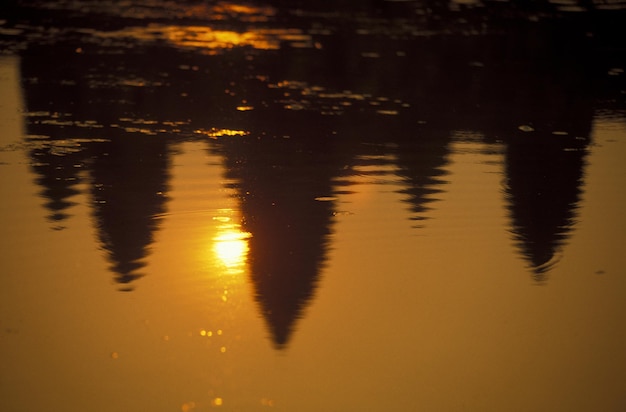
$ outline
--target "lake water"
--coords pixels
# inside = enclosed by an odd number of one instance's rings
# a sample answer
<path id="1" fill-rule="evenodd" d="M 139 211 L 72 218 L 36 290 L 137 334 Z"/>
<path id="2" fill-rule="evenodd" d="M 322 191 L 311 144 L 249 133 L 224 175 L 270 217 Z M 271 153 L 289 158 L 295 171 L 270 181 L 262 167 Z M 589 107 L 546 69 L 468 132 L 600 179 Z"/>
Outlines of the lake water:
<path id="1" fill-rule="evenodd" d="M 474 2 L 337 2 L 333 7 L 229 2 L 12 2 L 0 15 L 0 397 L 0 411 L 58 411 L 626 411 L 626 163 L 626 48 L 619 37 L 621 11 L 582 12 L 562 1 L 563 10 L 524 10 Z"/>

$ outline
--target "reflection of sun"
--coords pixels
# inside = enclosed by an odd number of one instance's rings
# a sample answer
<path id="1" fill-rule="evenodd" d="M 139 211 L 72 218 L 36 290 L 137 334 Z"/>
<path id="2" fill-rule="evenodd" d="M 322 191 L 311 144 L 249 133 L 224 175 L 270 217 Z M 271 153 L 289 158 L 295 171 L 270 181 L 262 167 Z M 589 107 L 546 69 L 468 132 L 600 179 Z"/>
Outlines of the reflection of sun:
<path id="1" fill-rule="evenodd" d="M 229 273 L 239 273 L 245 264 L 248 251 L 248 243 L 249 233 L 241 232 L 236 227 L 226 226 L 214 239 L 214 243 L 213 250 L 219 260 L 226 268 Z"/>

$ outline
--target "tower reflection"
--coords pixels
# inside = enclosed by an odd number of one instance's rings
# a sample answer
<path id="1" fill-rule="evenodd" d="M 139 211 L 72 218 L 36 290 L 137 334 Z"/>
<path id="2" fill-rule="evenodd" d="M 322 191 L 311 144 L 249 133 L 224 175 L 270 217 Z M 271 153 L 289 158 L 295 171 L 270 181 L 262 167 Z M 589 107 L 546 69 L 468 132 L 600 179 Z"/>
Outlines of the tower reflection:
<path id="1" fill-rule="evenodd" d="M 544 282 L 548 273 L 557 263 L 565 245 L 574 228 L 585 176 L 586 157 L 590 140 L 593 115 L 593 98 L 591 92 L 595 80 L 592 45 L 580 32 L 565 25 L 529 27 L 524 33 L 512 33 L 503 41 L 495 42 L 491 51 L 501 50 L 507 43 L 525 58 L 498 61 L 498 73 L 487 67 L 484 74 L 496 80 L 484 92 L 490 97 L 489 108 L 498 116 L 492 127 L 486 128 L 487 134 L 495 138 L 499 137 L 505 144 L 504 193 L 509 213 L 513 240 L 537 282 Z M 538 44 L 537 39 L 545 40 Z"/>
<path id="2" fill-rule="evenodd" d="M 93 77 L 106 77 L 106 62 L 111 57 L 87 58 L 58 44 L 56 47 L 33 47 L 21 60 L 22 78 L 27 110 L 27 145 L 37 183 L 42 187 L 41 195 L 46 199 L 45 207 L 49 210 L 49 219 L 55 223 L 55 228 L 61 229 L 69 216 L 73 196 L 79 193 L 77 187 L 79 182 L 89 182 L 92 214 L 98 240 L 110 263 L 110 268 L 121 290 L 133 290 L 132 281 L 139 277 L 158 225 L 157 216 L 165 211 L 169 162 L 168 157 L 168 140 L 148 134 L 144 130 L 122 129 L 115 123 L 124 117 L 123 102 L 128 93 L 128 88 L 120 88 L 116 83 L 94 87 Z M 62 63 L 50 66 L 51 59 L 60 57 Z M 147 119 L 149 106 L 139 105 Z"/>
<path id="3" fill-rule="evenodd" d="M 428 218 L 428 211 L 433 207 L 432 203 L 438 200 L 437 195 L 443 191 L 446 183 L 445 177 L 447 173 L 444 167 L 448 164 L 449 144 L 451 139 L 448 131 L 429 130 L 428 128 L 417 128 L 415 138 L 400 141 L 397 148 L 397 160 L 399 168 L 398 173 L 404 180 L 405 188 L 401 191 L 409 196 L 406 200 L 412 212 L 411 220 L 415 222 L 415 227 L 420 227 L 423 221 Z"/>
<path id="4" fill-rule="evenodd" d="M 545 280 L 547 272 L 558 262 L 560 251 L 568 238 L 575 224 L 584 173 L 586 150 L 581 142 L 580 147 L 569 147 L 562 144 L 557 136 L 543 134 L 532 137 L 521 137 L 508 145 L 506 153 L 506 193 L 512 224 L 513 237 L 532 270 L 535 280 L 540 282 Z"/>
<path id="5" fill-rule="evenodd" d="M 96 223 L 99 240 L 111 263 L 111 269 L 122 290 L 132 290 L 131 282 L 141 275 L 139 271 L 145 264 L 144 259 L 147 255 L 159 222 L 158 216 L 165 212 L 169 162 L 167 154 L 167 140 L 143 136 L 124 136 L 124 138 L 114 139 L 101 145 L 99 153 L 94 155 L 90 162 L 90 171 L 92 180 L 91 191 L 93 202 L 93 215 Z"/>
<path id="6" fill-rule="evenodd" d="M 48 211 L 48 220 L 53 224 L 53 228 L 57 230 L 63 229 L 66 221 L 71 215 L 71 207 L 76 204 L 71 198 L 80 193 L 76 186 L 85 179 L 80 173 L 85 154 L 80 150 L 72 151 L 63 146 L 63 139 L 57 139 L 51 136 L 44 140 L 36 139 L 28 139 L 31 146 L 29 153 L 32 163 L 31 167 L 36 176 L 35 181 L 41 188 L 40 195 L 46 199 L 44 206 Z M 62 155 L 58 153 L 68 151 Z"/>
<path id="7" fill-rule="evenodd" d="M 248 262 L 251 279 L 260 311 L 267 323 L 272 340 L 277 348 L 285 348 L 292 336 L 297 320 L 302 317 L 305 309 L 314 296 L 329 249 L 332 230 L 334 203 L 331 199 L 332 189 L 331 181 L 336 172 L 336 166 L 327 160 L 329 148 L 306 139 L 268 139 L 231 139 L 220 141 L 217 149 L 225 160 L 227 175 L 237 193 L 243 218 L 242 230 L 250 234 L 248 241 Z M 234 243 L 225 247 L 233 247 L 232 253 L 238 253 L 244 244 Z M 241 238 L 238 234 L 233 241 L 240 242 Z"/>
<path id="8" fill-rule="evenodd" d="M 145 263 L 167 204 L 171 142 L 199 139 L 216 139 L 211 146 L 224 160 L 227 177 L 238 198 L 243 220 L 241 227 L 224 225 L 214 239 L 213 252 L 227 270 L 240 271 L 247 256 L 256 301 L 277 347 L 287 346 L 296 324 L 312 300 L 331 247 L 336 197 L 351 189 L 351 167 L 373 166 L 368 172 L 392 174 L 410 211 L 411 224 L 419 229 L 446 185 L 445 172 L 453 133 L 459 130 L 471 130 L 506 147 L 504 199 L 517 252 L 528 264 L 536 280 L 543 280 L 574 229 L 585 175 L 584 170 L 594 101 L 589 89 L 605 66 L 596 66 L 588 32 L 567 18 L 546 23 L 522 20 L 509 29 L 489 20 L 489 11 L 482 16 L 460 14 L 439 24 L 448 28 L 433 34 L 426 14 L 395 24 L 393 9 L 378 15 L 378 5 L 342 1 L 342 13 L 291 13 L 291 3 L 277 2 L 284 10 L 264 9 L 245 20 L 200 16 L 169 23 L 165 17 L 150 21 L 146 17 L 112 22 L 104 15 L 95 20 L 93 30 L 62 31 L 49 44 L 29 45 L 23 54 L 21 70 L 26 101 L 29 157 L 50 219 L 60 229 L 69 217 L 79 181 L 89 181 L 90 205 L 99 246 L 104 250 L 115 279 L 123 290 L 131 290 Z M 449 2 L 406 2 L 401 7 L 416 11 L 426 4 L 448 10 Z M 41 11 L 32 19 L 43 27 L 53 23 Z M 58 25 L 73 25 L 57 10 Z M 229 139 L 213 130 L 236 130 Z M 360 10 L 360 18 L 351 18 L 352 6 Z M 482 19 L 475 27 L 469 17 Z M 319 6 L 336 6 L 324 1 Z"/>

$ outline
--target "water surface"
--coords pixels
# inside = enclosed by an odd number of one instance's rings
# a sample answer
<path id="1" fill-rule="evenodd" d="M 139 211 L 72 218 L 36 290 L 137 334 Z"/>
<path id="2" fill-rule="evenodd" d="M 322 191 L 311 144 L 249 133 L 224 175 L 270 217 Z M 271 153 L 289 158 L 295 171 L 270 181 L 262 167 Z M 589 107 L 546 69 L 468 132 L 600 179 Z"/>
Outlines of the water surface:
<path id="1" fill-rule="evenodd" d="M 382 2 L 377 6 L 338 3 L 335 7 L 228 2 L 178 3 L 144 1 L 120 2 L 22 2 L 0 19 L 0 192 L 0 283 L 0 409 L 10 411 L 67 410 L 239 411 L 402 410 L 622 411 L 626 406 L 624 213 L 626 140 L 624 50 L 614 32 L 615 11 L 516 10 L 475 3 Z"/>

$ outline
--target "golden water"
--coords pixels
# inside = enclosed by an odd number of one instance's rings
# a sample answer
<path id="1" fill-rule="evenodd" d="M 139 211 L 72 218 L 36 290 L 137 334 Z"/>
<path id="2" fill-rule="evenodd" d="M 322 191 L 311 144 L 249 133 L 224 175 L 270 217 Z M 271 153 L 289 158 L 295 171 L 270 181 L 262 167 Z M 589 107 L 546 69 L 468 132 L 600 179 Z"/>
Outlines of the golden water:
<path id="1" fill-rule="evenodd" d="M 334 123 L 334 133 L 350 147 L 302 144 L 295 126 L 283 125 L 276 140 L 257 133 L 258 123 L 198 125 L 169 107 L 150 120 L 151 103 L 129 92 L 124 98 L 136 104 L 135 111 L 104 124 L 99 113 L 55 114 L 63 96 L 51 96 L 52 109 L 42 113 L 19 55 L 0 56 L 0 369 L 0 408 L 4 411 L 265 411 L 460 411 L 616 411 L 626 409 L 626 309 L 625 202 L 626 120 L 621 112 L 594 108 L 585 147 L 560 147 L 557 153 L 574 152 L 576 168 L 565 177 L 576 193 L 557 214 L 548 235 L 525 222 L 520 189 L 519 156 L 508 139 L 495 139 L 483 128 L 452 119 L 442 142 L 439 129 L 415 122 L 416 135 L 428 136 L 424 143 L 366 135 L 366 127 Z M 364 101 L 380 116 L 397 116 L 409 106 L 402 101 L 269 79 L 268 89 L 282 91 L 281 111 L 312 109 L 335 117 Z M 233 102 L 233 109 L 244 114 L 259 109 L 258 102 Z M 530 176 L 543 166 L 530 162 L 525 172 Z M 560 173 L 554 173 L 552 190 L 559 191 Z M 393 135 L 397 132 L 382 128 L 371 133 Z M 50 136 L 34 133 L 50 125 Z M 522 135 L 531 127 L 519 124 Z"/>

